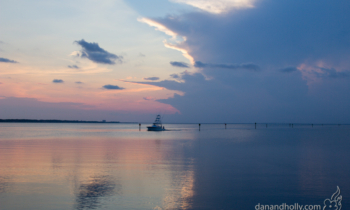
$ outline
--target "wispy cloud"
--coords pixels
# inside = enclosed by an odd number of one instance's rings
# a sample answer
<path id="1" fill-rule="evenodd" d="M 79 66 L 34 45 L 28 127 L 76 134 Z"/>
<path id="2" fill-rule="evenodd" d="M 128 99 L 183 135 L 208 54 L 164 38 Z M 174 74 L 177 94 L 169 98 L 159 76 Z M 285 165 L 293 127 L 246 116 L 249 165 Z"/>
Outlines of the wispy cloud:
<path id="1" fill-rule="evenodd" d="M 169 29 L 165 26 L 162 24 L 148 18 L 138 18 L 140 19 L 136 19 L 140 22 L 148 24 L 150 26 L 155 27 L 156 30 L 163 32 L 168 35 L 172 37 L 174 39 L 176 39 L 178 35 L 178 34 L 173 31 Z"/>
<path id="2" fill-rule="evenodd" d="M 75 41 L 75 43 L 79 44 L 82 48 L 80 52 L 80 57 L 87 58 L 92 61 L 96 63 L 109 64 L 114 64 L 117 62 L 122 63 L 123 59 L 123 57 L 122 56 L 118 56 L 112 53 L 110 53 L 103 49 L 97 44 L 99 43 L 91 42 L 92 43 L 87 42 L 83 39 L 79 41 Z"/>
<path id="3" fill-rule="evenodd" d="M 350 72 L 349 71 L 343 72 L 345 71 L 341 72 L 335 70 L 337 69 L 332 68 L 330 69 L 324 68 L 320 68 L 322 71 L 322 73 L 317 73 L 316 71 L 316 73 L 318 77 L 322 77 L 335 78 L 333 79 L 340 78 L 348 78 L 350 76 Z"/>
<path id="4" fill-rule="evenodd" d="M 186 49 L 183 48 L 178 46 L 179 45 L 172 44 L 168 42 L 165 39 L 163 42 L 165 47 L 168 47 L 166 48 L 177 50 L 181 52 L 183 56 L 189 60 L 193 65 L 194 63 L 194 59 L 189 53 Z"/>
<path id="5" fill-rule="evenodd" d="M 74 83 L 79 84 L 84 84 L 84 83 L 80 81 L 77 81 Z"/>
<path id="6" fill-rule="evenodd" d="M 187 50 L 179 46 L 179 45 L 187 40 L 186 36 L 181 36 L 161 23 L 158 22 L 154 20 L 147 18 L 139 18 L 138 21 L 144 23 L 145 23 L 152 27 L 155 27 L 155 31 L 156 30 L 163 32 L 169 36 L 171 36 L 170 42 L 166 40 L 163 41 L 165 47 L 172 49 L 177 50 L 181 52 L 185 58 L 189 59 L 192 64 L 194 63 L 194 60 Z"/>
<path id="7" fill-rule="evenodd" d="M 296 67 L 289 67 L 281 69 L 278 71 L 285 73 L 289 73 L 294 72 L 298 70 Z"/>
<path id="8" fill-rule="evenodd" d="M 68 65 L 68 68 L 77 69 L 78 69 L 80 68 L 76 65 Z"/>
<path id="9" fill-rule="evenodd" d="M 177 79 L 181 77 L 177 74 L 171 74 L 170 77 L 171 77 L 175 79 Z"/>
<path id="10" fill-rule="evenodd" d="M 155 100 L 155 98 L 153 97 L 143 97 L 143 99 L 148 101 L 151 100 Z"/>
<path id="11" fill-rule="evenodd" d="M 65 82 L 61 79 L 55 79 L 51 82 L 56 83 L 63 83 Z"/>
<path id="12" fill-rule="evenodd" d="M 1 58 L 0 56 L 0 62 L 13 63 L 19 63 L 16 61 L 5 58 Z"/>
<path id="13" fill-rule="evenodd" d="M 184 62 L 181 62 L 174 61 L 170 62 L 171 65 L 177 67 L 185 68 L 189 68 L 189 64 L 188 64 Z"/>
<path id="14" fill-rule="evenodd" d="M 112 85 L 108 84 L 109 85 L 104 85 L 103 87 L 104 89 L 113 90 L 119 90 L 126 89 L 121 87 L 120 87 L 116 85 Z"/>
<path id="15" fill-rule="evenodd" d="M 260 69 L 260 67 L 254 64 L 223 64 L 203 63 L 199 61 L 196 61 L 194 66 L 198 68 L 217 68 L 232 69 L 234 70 L 239 69 L 243 69 L 255 71 L 259 71 Z"/>
<path id="16" fill-rule="evenodd" d="M 143 80 L 153 80 L 151 81 L 159 80 L 159 77 L 149 77 L 147 78 L 143 78 Z"/>
<path id="17" fill-rule="evenodd" d="M 255 7 L 253 5 L 254 0 L 171 0 L 174 2 L 187 4 L 205 11 L 208 12 L 216 14 L 227 12 L 232 9 L 249 8 Z"/>

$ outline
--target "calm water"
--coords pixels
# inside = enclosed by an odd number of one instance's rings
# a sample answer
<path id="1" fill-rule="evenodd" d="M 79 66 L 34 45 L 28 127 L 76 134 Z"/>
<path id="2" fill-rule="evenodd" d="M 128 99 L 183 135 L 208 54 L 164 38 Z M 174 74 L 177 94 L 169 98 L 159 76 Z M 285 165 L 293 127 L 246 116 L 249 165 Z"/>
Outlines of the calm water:
<path id="1" fill-rule="evenodd" d="M 11 124 L 1 123 L 0 128 L 0 209 L 48 210 L 53 209 L 227 209 L 237 210 L 254 209 L 257 204 L 279 205 L 283 204 L 316 205 L 323 205 L 324 200 L 331 197 L 339 185 L 341 192 L 343 209 L 350 209 L 350 126 L 296 126 L 292 128 L 287 125 L 258 125 L 256 130 L 253 125 L 228 125 L 224 130 L 224 125 L 202 124 L 200 132 L 197 125 L 189 124 L 171 124 L 164 126 L 172 131 L 158 132 L 146 132 L 144 124 L 140 132 L 137 124 Z"/>

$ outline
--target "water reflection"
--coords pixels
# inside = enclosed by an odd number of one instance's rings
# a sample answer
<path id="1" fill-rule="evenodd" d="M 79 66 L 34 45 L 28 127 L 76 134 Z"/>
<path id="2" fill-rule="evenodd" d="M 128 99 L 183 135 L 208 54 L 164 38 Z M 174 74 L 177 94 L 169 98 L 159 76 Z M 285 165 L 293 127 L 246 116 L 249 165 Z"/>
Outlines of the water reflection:
<path id="1" fill-rule="evenodd" d="M 101 201 L 104 197 L 109 196 L 111 196 L 121 194 L 122 188 L 120 184 L 117 184 L 112 181 L 111 177 L 107 176 L 102 176 L 98 177 L 93 177 L 85 184 L 81 184 L 78 191 L 79 191 L 76 196 L 76 209 L 80 210 L 83 209 L 95 209 L 102 206 Z"/>
<path id="2" fill-rule="evenodd" d="M 350 157 L 349 153 L 350 147 L 349 136 L 350 130 L 324 129 L 305 129 L 295 130 L 282 128 L 277 130 L 241 130 L 237 132 L 231 132 L 229 138 L 222 135 L 220 140 L 206 137 L 212 135 L 201 131 L 200 142 L 194 155 L 195 159 L 194 170 L 194 182 L 192 202 L 192 209 L 254 209 L 256 204 L 280 204 L 284 203 L 291 204 L 298 203 L 302 205 L 313 204 L 323 205 L 323 201 L 330 196 L 338 184 L 342 190 L 343 195 L 350 192 L 350 183 L 348 179 L 350 172 Z M 250 132 L 258 135 L 245 135 L 246 141 L 236 141 L 242 137 L 237 135 L 242 132 Z M 349 205 L 350 201 L 344 201 Z"/>
<path id="3" fill-rule="evenodd" d="M 41 133 L 38 139 L 19 138 L 19 139 L 0 140 L 0 209 L 33 209 L 37 210 L 56 209 L 231 209 L 253 209 L 257 203 L 272 204 L 290 203 L 313 204 L 322 204 L 323 200 L 330 197 L 338 184 L 344 196 L 343 205 L 350 205 L 349 200 L 345 196 L 350 194 L 350 183 L 348 179 L 350 172 L 349 142 L 350 130 L 329 130 L 313 128 L 267 128 L 262 129 L 221 127 L 211 129 L 210 125 L 203 125 L 203 130 L 191 129 L 158 133 L 139 132 L 137 126 L 135 133 L 130 129 L 110 131 L 109 135 L 98 135 L 104 128 L 99 126 L 92 135 L 91 124 L 86 128 L 80 124 L 79 135 L 57 137 L 56 133 L 65 133 L 66 124 L 61 129 L 55 125 L 51 125 L 54 132 L 50 138 L 43 138 Z M 50 125 L 46 125 L 45 134 L 50 133 Z M 41 128 L 31 124 L 38 132 Z M 26 129 L 20 134 L 25 136 Z M 188 125 L 176 125 L 181 128 Z M 30 131 L 32 137 L 36 132 Z"/>
<path id="4" fill-rule="evenodd" d="M 10 188 L 9 177 L 0 176 L 0 194 L 5 193 L 6 193 L 6 191 Z"/>
<path id="5" fill-rule="evenodd" d="M 189 165 L 189 168 L 186 170 L 180 171 L 176 173 L 172 176 L 171 188 L 167 190 L 165 194 L 163 199 L 162 206 L 156 206 L 155 209 L 191 209 L 192 207 L 192 198 L 194 194 L 194 176 L 193 165 Z"/>

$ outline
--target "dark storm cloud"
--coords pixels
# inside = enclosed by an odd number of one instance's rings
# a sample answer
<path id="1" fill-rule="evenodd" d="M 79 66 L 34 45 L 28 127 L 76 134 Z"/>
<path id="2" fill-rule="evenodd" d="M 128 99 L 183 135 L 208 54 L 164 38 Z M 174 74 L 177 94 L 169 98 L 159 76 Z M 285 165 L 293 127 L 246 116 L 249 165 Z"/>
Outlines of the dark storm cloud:
<path id="1" fill-rule="evenodd" d="M 68 68 L 77 69 L 78 69 L 80 68 L 76 65 L 68 65 Z"/>
<path id="2" fill-rule="evenodd" d="M 278 71 L 285 73 L 289 73 L 294 72 L 298 70 L 296 67 L 289 67 L 281 69 Z"/>
<path id="3" fill-rule="evenodd" d="M 16 61 L 5 58 L 1 58 L 0 56 L 0 62 L 13 63 L 19 63 Z"/>
<path id="4" fill-rule="evenodd" d="M 282 1 L 266 0 L 268 1 L 255 1 L 254 7 L 246 9 L 237 9 L 233 11 L 218 15 L 201 12 L 192 12 L 153 19 L 177 34 L 186 37 L 186 41 L 177 46 L 187 50 L 192 57 L 196 60 L 195 67 L 201 68 L 201 73 L 192 74 L 172 75 L 182 79 L 181 83 L 170 80 L 155 82 L 151 84 L 173 90 L 183 91 L 182 95 L 176 94 L 172 97 L 158 101 L 171 105 L 180 111 L 183 117 L 194 121 L 219 122 L 252 122 L 256 121 L 297 122 L 328 122 L 347 121 L 350 116 L 348 109 L 350 105 L 350 99 L 346 90 L 350 90 L 350 84 L 346 78 L 350 75 L 345 69 L 350 69 L 350 14 L 346 8 L 350 8 L 350 1 L 345 0 L 335 1 L 322 0 L 318 1 L 306 0 Z M 232 69 L 232 71 L 213 71 L 213 68 Z M 311 71 L 300 71 L 295 68 L 300 66 Z M 316 84 L 312 82 L 316 77 L 321 78 Z M 263 70 L 258 74 L 250 74 L 260 69 Z M 320 70 L 320 66 L 327 66 L 327 69 Z M 318 86 L 309 91 L 311 85 Z"/>
<path id="5" fill-rule="evenodd" d="M 170 62 L 171 65 L 177 67 L 185 68 L 189 68 L 189 64 L 188 64 L 184 62 L 181 62 L 174 61 Z"/>
<path id="6" fill-rule="evenodd" d="M 249 80 L 241 80 L 251 74 L 247 72 L 243 75 L 239 72 L 235 72 L 231 75 L 227 75 L 223 74 L 214 79 L 208 80 L 201 73 L 189 74 L 190 73 L 182 74 L 181 78 L 184 82 L 180 83 L 172 80 L 167 80 L 156 82 L 141 82 L 139 83 L 152 85 L 172 90 L 182 91 L 185 95 L 180 95 L 175 93 L 173 97 L 166 99 L 156 100 L 162 103 L 169 104 L 181 111 L 181 115 L 176 115 L 168 116 L 168 120 L 176 122 L 178 121 L 191 123 L 200 122 L 213 122 L 217 123 L 228 122 L 238 123 L 265 122 L 320 122 L 324 120 L 328 122 L 347 122 L 348 113 L 341 109 L 334 109 L 332 104 L 344 97 L 342 108 L 350 104 L 350 100 L 345 93 L 340 93 L 326 97 L 322 97 L 318 98 L 308 97 L 308 89 L 307 82 L 303 79 L 300 70 L 292 74 L 270 74 L 262 79 L 259 77 L 249 77 Z M 350 84 L 335 82 L 331 86 L 338 88 L 350 88 Z M 327 109 L 327 115 L 323 114 Z M 324 95 L 327 91 L 322 90 Z"/>
<path id="7" fill-rule="evenodd" d="M 112 85 L 108 84 L 109 85 L 104 85 L 103 87 L 104 89 L 113 90 L 120 90 L 125 89 L 116 85 Z"/>
<path id="8" fill-rule="evenodd" d="M 335 1 L 322 0 L 318 1 L 306 0 L 296 0 L 294 1 L 256 1 L 254 8 L 239 10 L 220 15 L 215 15 L 207 13 L 195 12 L 154 19 L 176 33 L 187 38 L 182 47 L 188 49 L 192 56 L 198 61 L 204 61 L 215 64 L 232 63 L 240 64 L 245 63 L 254 63 L 264 70 L 268 68 L 271 70 L 283 68 L 287 64 L 291 66 L 298 66 L 306 60 L 315 62 L 321 59 L 330 63 L 338 63 L 346 60 L 346 65 L 350 65 L 349 57 L 350 53 L 350 14 L 345 8 L 350 7 L 350 1 L 345 0 Z"/>
<path id="9" fill-rule="evenodd" d="M 117 60 L 117 62 L 122 63 L 123 59 L 123 57 L 122 56 L 118 56 L 112 53 L 110 53 L 103 49 L 97 44 L 99 43 L 91 42 L 92 43 L 87 42 L 83 39 L 79 41 L 75 41 L 75 43 L 79 44 L 83 49 L 81 51 L 81 57 L 83 57 L 87 58 L 92 61 L 96 63 L 109 64 L 115 64 Z"/>
<path id="10" fill-rule="evenodd" d="M 239 69 L 243 69 L 255 71 L 259 71 L 260 70 L 259 66 L 252 64 L 217 64 L 207 63 L 203 63 L 199 61 L 196 61 L 194 66 L 198 68 L 217 68 L 232 69 L 234 70 Z"/>
<path id="11" fill-rule="evenodd" d="M 63 83 L 65 82 L 61 79 L 55 79 L 51 82 L 56 83 Z"/>
<path id="12" fill-rule="evenodd" d="M 151 80 L 152 81 L 159 80 L 159 77 L 149 77 L 147 78 L 142 78 L 145 80 Z"/>

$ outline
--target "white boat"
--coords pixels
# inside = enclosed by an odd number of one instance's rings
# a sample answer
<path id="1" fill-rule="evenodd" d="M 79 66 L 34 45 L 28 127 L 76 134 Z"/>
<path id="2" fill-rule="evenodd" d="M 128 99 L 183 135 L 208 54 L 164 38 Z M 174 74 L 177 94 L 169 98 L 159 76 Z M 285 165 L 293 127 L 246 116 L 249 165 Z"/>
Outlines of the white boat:
<path id="1" fill-rule="evenodd" d="M 163 125 L 162 127 L 161 117 L 162 116 L 158 115 L 157 116 L 152 126 L 147 126 L 148 131 L 164 131 L 165 129 Z"/>

